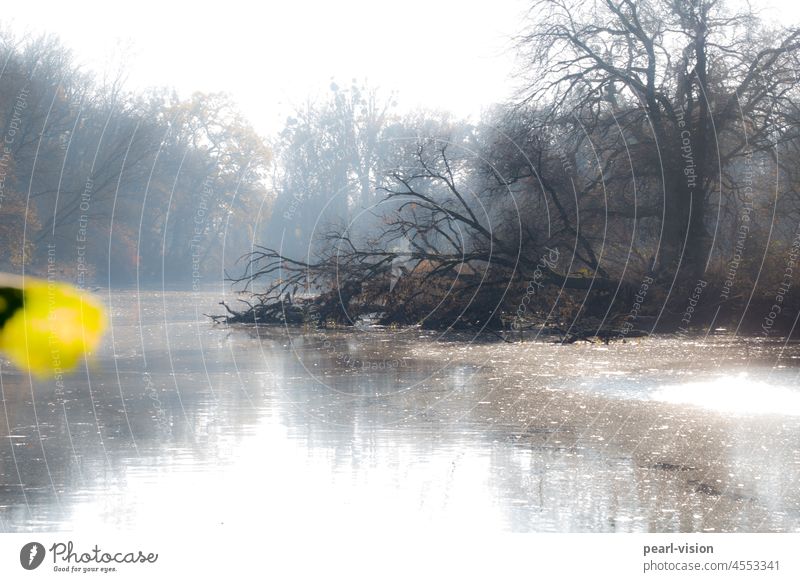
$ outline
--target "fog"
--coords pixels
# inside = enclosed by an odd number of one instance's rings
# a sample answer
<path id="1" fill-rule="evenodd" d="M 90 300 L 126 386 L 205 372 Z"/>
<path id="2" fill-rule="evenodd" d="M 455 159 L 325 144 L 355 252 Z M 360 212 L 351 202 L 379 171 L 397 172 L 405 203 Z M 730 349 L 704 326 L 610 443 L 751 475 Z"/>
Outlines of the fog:
<path id="1" fill-rule="evenodd" d="M 37 2 L 16 5 L 0 17 L 0 394 L 0 531 L 55 531 L 79 526 L 151 531 L 170 519 L 178 541 L 226 530 L 237 541 L 259 530 L 306 532 L 324 524 L 371 533 L 382 526 L 413 534 L 431 524 L 453 531 L 789 532 L 800 528 L 798 473 L 800 322 L 800 7 L 715 0 L 517 0 L 493 3 L 299 3 L 284 5 L 136 3 L 122 9 Z"/>

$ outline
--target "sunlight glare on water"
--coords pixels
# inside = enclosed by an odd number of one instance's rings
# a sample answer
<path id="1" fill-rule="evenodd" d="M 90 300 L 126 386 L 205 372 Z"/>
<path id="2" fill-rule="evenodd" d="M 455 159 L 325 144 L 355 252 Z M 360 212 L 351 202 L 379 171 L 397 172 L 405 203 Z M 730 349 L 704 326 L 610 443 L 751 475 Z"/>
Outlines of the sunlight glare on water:
<path id="1" fill-rule="evenodd" d="M 652 395 L 654 400 L 676 404 L 687 404 L 733 415 L 764 414 L 775 414 L 800 416 L 800 393 L 788 387 L 754 380 L 743 373 L 735 376 L 725 376 L 712 380 L 663 386 Z"/>
<path id="2" fill-rule="evenodd" d="M 122 531 L 142 528 L 176 532 L 325 531 L 433 530 L 446 532 L 685 531 L 794 531 L 800 528 L 800 495 L 795 486 L 800 470 L 793 451 L 800 436 L 800 395 L 791 390 L 794 369 L 775 366 L 776 358 L 791 362 L 798 348 L 764 341 L 744 346 L 725 337 L 709 339 L 703 346 L 659 336 L 635 344 L 562 346 L 548 342 L 512 343 L 446 338 L 418 331 L 262 329 L 214 326 L 201 313 L 212 312 L 221 293 L 117 292 L 107 298 L 114 329 L 90 369 L 66 378 L 63 392 L 4 365 L 0 371 L 5 414 L 0 414 L 0 531 Z M 748 350 L 756 360 L 741 377 L 729 372 Z"/>

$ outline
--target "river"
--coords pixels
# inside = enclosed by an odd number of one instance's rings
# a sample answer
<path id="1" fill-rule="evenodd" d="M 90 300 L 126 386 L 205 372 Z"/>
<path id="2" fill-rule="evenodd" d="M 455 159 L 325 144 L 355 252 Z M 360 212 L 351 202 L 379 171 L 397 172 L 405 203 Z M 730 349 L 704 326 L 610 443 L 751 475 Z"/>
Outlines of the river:
<path id="1" fill-rule="evenodd" d="M 692 338 L 655 337 L 610 345 L 488 342 L 469 337 L 445 339 L 421 330 L 252 330 L 212 325 L 203 313 L 219 313 L 221 291 L 126 291 L 100 292 L 109 307 L 112 323 L 102 348 L 81 370 L 60 382 L 36 380 L 4 363 L 0 376 L 3 404 L 0 420 L 0 531 L 139 530 L 222 533 L 264 528 L 278 531 L 391 529 L 412 532 L 422 528 L 458 532 L 800 531 L 800 390 L 797 383 L 800 345 L 771 338 L 740 339 L 727 332 Z"/>

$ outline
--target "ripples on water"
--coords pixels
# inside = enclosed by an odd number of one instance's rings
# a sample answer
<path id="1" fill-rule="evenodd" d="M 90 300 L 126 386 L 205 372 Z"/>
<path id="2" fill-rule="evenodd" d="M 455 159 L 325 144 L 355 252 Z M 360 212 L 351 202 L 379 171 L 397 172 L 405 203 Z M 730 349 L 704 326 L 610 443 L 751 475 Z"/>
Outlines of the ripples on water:
<path id="1" fill-rule="evenodd" d="M 0 431 L 0 531 L 147 529 L 221 532 L 256 527 L 277 530 L 391 528 L 395 531 L 420 527 L 471 531 L 800 531 L 800 437 L 800 393 L 796 387 L 799 347 L 761 339 L 742 340 L 726 336 L 691 341 L 657 338 L 610 345 L 505 344 L 447 340 L 418 330 L 268 331 L 257 337 L 252 331 L 211 326 L 201 313 L 215 311 L 216 294 L 115 292 L 107 297 L 114 324 L 104 347 L 88 368 L 67 379 L 63 391 L 52 382 L 37 382 L 3 364 Z"/>

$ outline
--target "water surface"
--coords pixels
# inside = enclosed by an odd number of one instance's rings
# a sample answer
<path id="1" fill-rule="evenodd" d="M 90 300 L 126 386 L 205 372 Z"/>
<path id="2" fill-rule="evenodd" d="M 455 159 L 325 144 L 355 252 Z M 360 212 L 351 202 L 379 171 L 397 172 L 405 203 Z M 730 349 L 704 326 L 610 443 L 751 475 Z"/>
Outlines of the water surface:
<path id="1" fill-rule="evenodd" d="M 797 387 L 799 346 L 774 340 L 733 338 L 729 335 L 689 339 L 652 338 L 611 345 L 478 342 L 413 330 L 270 330 L 260 333 L 211 325 L 202 313 L 217 312 L 219 293 L 113 291 L 102 295 L 110 306 L 113 325 L 103 349 L 84 369 L 60 383 L 37 381 L 3 363 L 0 376 L 3 404 L 0 414 L 0 531 L 119 530 L 197 532 L 385 529 L 414 531 L 420 528 L 471 531 L 800 531 L 800 392 Z"/>

